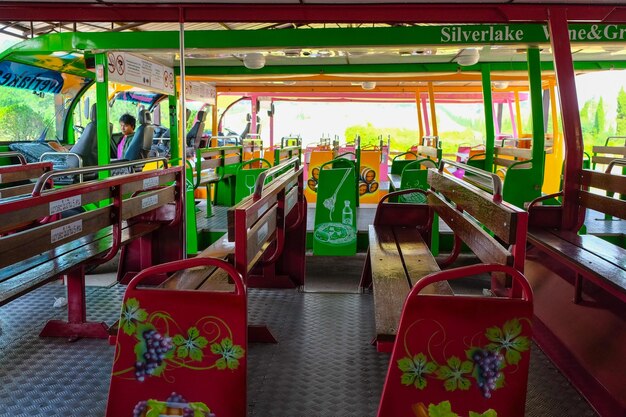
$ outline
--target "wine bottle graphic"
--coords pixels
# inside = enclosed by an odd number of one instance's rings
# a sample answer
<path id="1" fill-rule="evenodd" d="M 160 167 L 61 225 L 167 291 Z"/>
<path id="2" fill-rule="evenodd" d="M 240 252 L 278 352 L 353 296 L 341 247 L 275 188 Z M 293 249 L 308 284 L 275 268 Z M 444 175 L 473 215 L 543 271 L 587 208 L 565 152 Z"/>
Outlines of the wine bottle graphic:
<path id="1" fill-rule="evenodd" d="M 350 202 L 349 200 L 345 200 L 344 205 L 345 203 L 345 206 L 342 211 L 342 223 L 346 225 L 352 226 L 353 222 L 353 212 L 350 206 Z"/>

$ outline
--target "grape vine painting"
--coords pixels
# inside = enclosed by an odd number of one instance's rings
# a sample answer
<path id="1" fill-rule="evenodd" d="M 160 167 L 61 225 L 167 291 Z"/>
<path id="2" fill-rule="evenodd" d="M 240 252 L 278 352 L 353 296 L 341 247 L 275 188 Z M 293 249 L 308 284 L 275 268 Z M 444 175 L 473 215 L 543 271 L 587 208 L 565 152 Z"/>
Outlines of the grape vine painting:
<path id="1" fill-rule="evenodd" d="M 149 313 L 141 308 L 137 299 L 129 298 L 123 306 L 120 322 L 121 330 L 127 335 L 136 338 L 134 350 L 136 357 L 136 361 L 133 367 L 124 369 L 114 372 L 112 376 L 122 376 L 132 371 L 137 381 L 143 382 L 149 377 L 160 377 L 170 369 L 186 368 L 193 371 L 237 369 L 239 365 L 239 361 L 245 354 L 245 350 L 239 345 L 233 344 L 232 333 L 226 322 L 216 316 L 205 316 L 198 319 L 196 325 L 182 330 L 168 312 L 160 311 Z"/>

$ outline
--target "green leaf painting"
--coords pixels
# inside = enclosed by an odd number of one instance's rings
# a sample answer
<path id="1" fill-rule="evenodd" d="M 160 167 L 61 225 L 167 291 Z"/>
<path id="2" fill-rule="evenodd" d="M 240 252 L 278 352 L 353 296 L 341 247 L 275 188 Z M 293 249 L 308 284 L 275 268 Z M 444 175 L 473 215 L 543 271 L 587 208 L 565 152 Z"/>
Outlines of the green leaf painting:
<path id="1" fill-rule="evenodd" d="M 244 356 L 245 350 L 241 346 L 233 344 L 231 338 L 224 338 L 219 344 L 215 343 L 211 345 L 211 352 L 221 356 L 215 363 L 218 369 L 223 370 L 227 368 L 233 370 L 239 368 L 239 359 Z"/>
<path id="2" fill-rule="evenodd" d="M 200 333 L 196 327 L 192 327 L 188 329 L 186 338 L 179 334 L 173 337 L 173 342 L 176 347 L 176 357 L 183 359 L 189 358 L 194 361 L 202 361 L 204 355 L 202 350 L 209 344 L 206 338 L 200 335 Z"/>
<path id="3" fill-rule="evenodd" d="M 521 359 L 521 352 L 527 351 L 530 347 L 530 340 L 525 336 L 520 336 L 522 332 L 522 327 L 519 319 L 515 318 L 505 323 L 502 329 L 495 327 L 488 328 L 485 333 L 486 338 L 493 343 L 486 345 L 487 349 L 495 351 L 505 350 L 505 358 L 507 363 L 514 365 L 518 364 Z"/>
<path id="4" fill-rule="evenodd" d="M 458 389 L 463 390 L 468 390 L 471 385 L 470 380 L 462 375 L 471 374 L 473 369 L 473 365 L 471 361 L 461 361 L 458 357 L 454 356 L 447 360 L 447 366 L 441 366 L 437 372 L 437 376 L 444 381 L 444 386 L 447 391 L 454 391 Z"/>
<path id="5" fill-rule="evenodd" d="M 401 379 L 402 384 L 407 386 L 412 385 L 421 390 L 427 386 L 426 375 L 434 373 L 436 371 L 437 367 L 435 363 L 427 360 L 426 356 L 422 353 L 419 353 L 412 358 L 408 357 L 403 358 L 398 361 L 398 367 L 403 373 Z"/>
<path id="6" fill-rule="evenodd" d="M 451 405 L 450 401 L 444 401 L 437 405 L 430 404 L 428 408 L 428 413 L 429 417 L 458 417 L 458 414 L 452 412 Z"/>
<path id="7" fill-rule="evenodd" d="M 124 333 L 128 335 L 132 335 L 136 331 L 138 323 L 142 323 L 147 319 L 147 315 L 146 311 L 140 308 L 138 300 L 135 298 L 129 298 L 123 306 L 121 315 L 120 320 L 120 324 Z"/>

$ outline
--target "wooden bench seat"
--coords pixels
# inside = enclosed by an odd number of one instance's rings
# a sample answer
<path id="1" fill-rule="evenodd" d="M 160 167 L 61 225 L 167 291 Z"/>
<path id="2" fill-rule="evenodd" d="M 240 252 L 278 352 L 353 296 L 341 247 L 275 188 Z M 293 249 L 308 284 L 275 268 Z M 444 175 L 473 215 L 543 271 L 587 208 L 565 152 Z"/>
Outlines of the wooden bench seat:
<path id="1" fill-rule="evenodd" d="M 107 328 L 103 323 L 86 323 L 84 265 L 102 263 L 112 258 L 122 248 L 118 277 L 125 276 L 155 263 L 182 258 L 180 247 L 181 229 L 182 168 L 178 167 L 112 177 L 104 180 L 73 185 L 68 187 L 40 192 L 43 185 L 56 175 L 63 175 L 64 171 L 47 173 L 39 179 L 31 197 L 0 204 L 0 214 L 3 219 L 0 231 L 5 233 L 0 240 L 0 306 L 56 278 L 67 276 L 69 306 L 68 311 L 68 322 L 50 321 L 41 334 L 45 336 L 108 338 Z M 86 172 L 111 169 L 112 165 L 81 169 Z M 32 226 L 22 231 L 18 227 L 25 222 L 32 222 Z M 81 207 L 89 204 L 96 208 L 84 211 Z"/>
<path id="2" fill-rule="evenodd" d="M 111 248 L 113 241 L 112 226 L 101 231 L 67 243 L 45 252 L 38 256 L 0 269 L 0 305 L 5 304 L 43 285 L 56 279 L 77 266 L 106 253 Z M 126 226 L 122 231 L 121 245 L 125 245 L 133 240 L 157 230 L 161 225 L 155 224 L 138 224 L 131 227 Z"/>
<path id="3" fill-rule="evenodd" d="M 576 271 L 585 278 L 590 280 L 607 291 L 615 295 L 623 301 L 626 301 L 626 250 L 620 247 L 611 244 L 597 236 L 589 235 L 579 235 L 573 232 L 536 228 L 530 228 L 528 236 L 529 242 L 535 246 L 558 258 L 562 259 L 565 264 Z M 582 284 L 579 277 L 575 285 L 574 302 L 579 303 L 582 298 Z"/>
<path id="4" fill-rule="evenodd" d="M 386 350 L 384 346 L 379 345 L 385 342 L 393 342 L 396 334 L 404 302 L 412 286 L 425 276 L 440 269 L 428 246 L 417 229 L 399 226 L 369 225 L 369 242 L 375 309 L 375 320 L 377 339 L 380 350 Z M 454 295 L 447 282 L 439 282 L 432 287 L 428 293 Z"/>
<path id="5" fill-rule="evenodd" d="M 582 298 L 582 279 L 588 279 L 621 300 L 626 302 L 626 250 L 611 243 L 592 235 L 578 235 L 575 231 L 561 230 L 561 206 L 541 206 L 540 202 L 563 194 L 559 193 L 539 198 L 533 201 L 529 207 L 530 218 L 529 243 L 575 271 L 577 275 L 574 287 L 574 302 L 579 303 Z M 610 162 L 606 173 L 583 169 L 581 177 L 581 188 L 578 192 L 578 203 L 581 208 L 593 210 L 622 219 L 626 219 L 626 202 L 619 197 L 626 194 L 626 176 L 611 173 L 612 168 L 618 166 L 626 166 L 626 160 L 618 159 Z M 592 193 L 588 188 L 600 189 L 604 194 Z"/>
<path id="6" fill-rule="evenodd" d="M 501 196 L 489 194 L 453 176 L 443 172 L 443 165 L 437 170 L 431 168 L 427 171 L 430 190 L 409 189 L 388 194 L 379 203 L 374 223 L 369 229 L 369 250 L 361 286 L 365 287 L 372 284 L 374 294 L 377 346 L 379 350 L 387 350 L 394 338 L 406 297 L 413 286 L 427 275 L 441 271 L 426 242 L 431 242 L 432 226 L 435 216 L 441 218 L 453 231 L 455 238 L 453 253 L 443 263 L 443 267 L 451 264 L 459 254 L 461 243 L 465 243 L 483 263 L 508 266 L 522 271 L 525 255 L 527 215 L 524 211 L 501 201 Z M 516 296 L 520 289 L 512 286 L 507 276 L 495 272 L 492 276 L 492 290 L 499 295 Z M 418 193 L 424 195 L 428 204 L 393 202 L 404 194 Z M 427 289 L 429 293 L 440 295 L 454 295 L 446 282 L 438 282 L 437 286 Z"/>
<path id="7" fill-rule="evenodd" d="M 26 163 L 25 158 L 17 152 L 0 152 L 0 158 L 17 158 L 20 162 L 19 164 L 3 166 L 0 166 L 0 199 L 4 202 L 10 199 L 21 198 L 28 195 L 32 192 L 36 180 L 45 173 L 51 171 L 53 166 L 51 162 Z"/>

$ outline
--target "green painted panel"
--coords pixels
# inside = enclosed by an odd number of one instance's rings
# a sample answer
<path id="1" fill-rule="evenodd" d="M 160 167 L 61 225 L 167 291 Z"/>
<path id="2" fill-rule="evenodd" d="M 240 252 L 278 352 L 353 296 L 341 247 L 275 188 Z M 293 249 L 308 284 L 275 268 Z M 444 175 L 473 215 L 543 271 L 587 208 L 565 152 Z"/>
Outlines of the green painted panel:
<path id="1" fill-rule="evenodd" d="M 357 223 L 356 212 L 357 214 L 356 196 L 354 190 L 356 179 L 354 167 L 348 168 L 337 168 L 320 170 L 318 188 L 318 197 L 316 205 L 313 249 L 314 255 L 352 256 L 356 253 L 357 247 L 356 227 Z"/>

